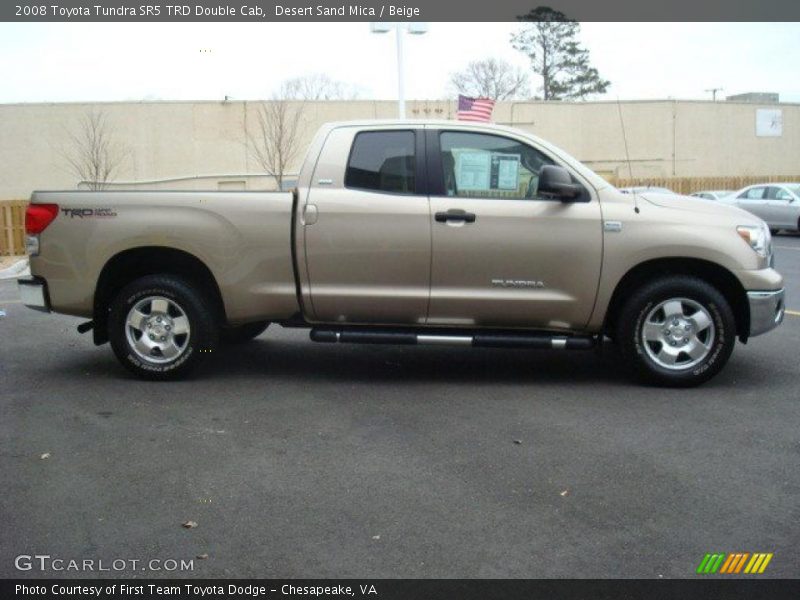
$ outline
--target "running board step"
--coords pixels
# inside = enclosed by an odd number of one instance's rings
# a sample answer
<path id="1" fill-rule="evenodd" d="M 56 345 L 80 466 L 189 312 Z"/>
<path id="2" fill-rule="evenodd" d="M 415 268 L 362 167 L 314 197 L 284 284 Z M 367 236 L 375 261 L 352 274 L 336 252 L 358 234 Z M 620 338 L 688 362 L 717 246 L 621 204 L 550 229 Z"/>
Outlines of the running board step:
<path id="1" fill-rule="evenodd" d="M 530 335 L 522 334 L 438 334 L 397 331 L 315 329 L 310 331 L 310 339 L 315 342 L 328 343 L 392 344 L 407 345 L 457 345 L 477 347 L 512 348 L 588 350 L 595 346 L 596 338 L 589 336 L 559 336 L 543 334 Z"/>

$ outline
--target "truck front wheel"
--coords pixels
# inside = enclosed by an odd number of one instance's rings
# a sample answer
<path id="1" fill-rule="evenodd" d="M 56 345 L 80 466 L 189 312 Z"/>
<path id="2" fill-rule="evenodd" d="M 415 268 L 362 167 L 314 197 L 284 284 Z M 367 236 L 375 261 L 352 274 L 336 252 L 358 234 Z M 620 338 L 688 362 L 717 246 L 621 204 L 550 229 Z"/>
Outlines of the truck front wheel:
<path id="1" fill-rule="evenodd" d="M 730 357 L 735 341 L 735 319 L 729 303 L 717 289 L 700 279 L 689 276 L 671 276 L 656 280 L 644 285 L 634 292 L 623 307 L 617 322 L 617 340 L 626 361 L 640 378 L 657 385 L 680 387 L 696 386 L 708 380 L 719 372 Z"/>
<path id="2" fill-rule="evenodd" d="M 122 364 L 131 371 L 142 378 L 159 380 L 179 378 L 193 369 L 216 348 L 218 337 L 218 329 L 214 313 L 209 307 L 213 305 L 198 287 L 188 281 L 169 275 L 153 275 L 140 278 L 125 286 L 112 302 L 109 317 L 109 337 L 114 353 Z"/>

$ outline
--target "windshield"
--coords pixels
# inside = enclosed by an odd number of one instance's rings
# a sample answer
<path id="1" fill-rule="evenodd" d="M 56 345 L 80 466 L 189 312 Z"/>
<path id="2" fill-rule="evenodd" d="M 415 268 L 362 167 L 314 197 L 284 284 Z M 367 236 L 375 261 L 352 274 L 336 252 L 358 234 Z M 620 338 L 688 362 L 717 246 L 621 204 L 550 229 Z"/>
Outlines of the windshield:
<path id="1" fill-rule="evenodd" d="M 796 196 L 800 197 L 800 184 L 795 184 L 797 185 L 787 185 L 783 187 L 785 187 Z"/>

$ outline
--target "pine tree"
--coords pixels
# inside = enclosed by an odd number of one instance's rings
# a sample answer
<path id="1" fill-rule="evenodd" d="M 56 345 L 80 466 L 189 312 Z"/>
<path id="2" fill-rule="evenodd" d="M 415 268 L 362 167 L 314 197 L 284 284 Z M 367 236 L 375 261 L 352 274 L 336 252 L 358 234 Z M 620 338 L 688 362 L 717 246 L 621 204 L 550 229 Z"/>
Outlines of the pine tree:
<path id="1" fill-rule="evenodd" d="M 518 18 L 526 23 L 519 32 L 513 35 L 511 42 L 514 48 L 526 54 L 530 58 L 532 70 L 542 78 L 542 96 L 544 100 L 557 100 L 584 99 L 589 95 L 605 93 L 611 82 L 601 78 L 596 68 L 592 67 L 589 62 L 589 51 L 581 46 L 577 39 L 580 29 L 579 22 L 568 18 L 562 13 L 547 7 L 539 7 Z"/>

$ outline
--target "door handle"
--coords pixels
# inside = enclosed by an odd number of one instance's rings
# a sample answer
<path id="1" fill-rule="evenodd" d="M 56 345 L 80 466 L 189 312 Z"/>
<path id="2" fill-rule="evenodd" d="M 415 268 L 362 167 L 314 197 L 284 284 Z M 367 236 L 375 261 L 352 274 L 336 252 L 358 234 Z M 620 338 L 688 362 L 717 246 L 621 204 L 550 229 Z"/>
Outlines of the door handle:
<path id="1" fill-rule="evenodd" d="M 455 222 L 474 223 L 476 220 L 476 215 L 473 213 L 467 212 L 461 209 L 451 209 L 445 212 L 435 212 L 435 218 L 436 222 L 445 223 L 450 221 Z"/>

